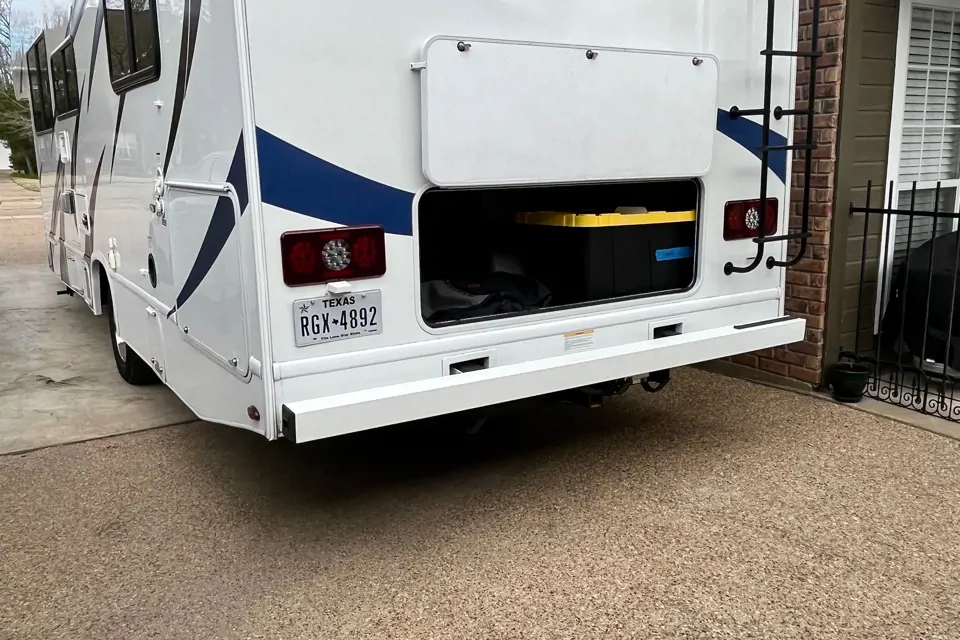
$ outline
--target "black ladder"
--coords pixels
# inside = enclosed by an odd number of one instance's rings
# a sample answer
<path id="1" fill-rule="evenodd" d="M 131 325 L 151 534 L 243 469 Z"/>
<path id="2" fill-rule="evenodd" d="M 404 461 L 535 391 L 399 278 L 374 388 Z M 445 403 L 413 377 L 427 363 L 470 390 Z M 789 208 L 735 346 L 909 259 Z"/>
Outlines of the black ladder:
<path id="1" fill-rule="evenodd" d="M 761 163 L 758 234 L 754 241 L 757 245 L 757 253 L 750 264 L 739 268 L 729 261 L 724 267 L 725 275 L 753 272 L 763 261 L 766 243 L 800 240 L 799 251 L 794 258 L 779 262 L 772 255 L 766 259 L 767 269 L 791 266 L 799 262 L 805 254 L 808 240 L 812 235 L 809 229 L 809 216 L 812 164 L 812 152 L 817 146 L 814 142 L 814 122 L 817 60 L 820 56 L 819 41 L 820 0 L 812 0 L 811 47 L 810 52 L 774 50 L 775 5 L 777 0 L 768 0 L 766 47 L 761 53 L 765 58 L 764 107 L 757 109 L 743 109 L 733 106 L 728 113 L 730 118 L 761 115 L 763 119 L 760 151 Z M 803 201 L 800 231 L 777 236 L 765 236 L 765 224 L 768 183 L 769 155 L 771 151 L 795 151 L 806 150 L 804 173 Z M 775 57 L 809 58 L 809 81 L 807 109 L 785 109 L 779 106 L 771 111 L 773 62 Z M 777 120 L 790 115 L 806 117 L 805 144 L 770 145 L 771 116 Z M 785 178 L 787 191 L 791 189 L 791 172 L 788 166 Z"/>

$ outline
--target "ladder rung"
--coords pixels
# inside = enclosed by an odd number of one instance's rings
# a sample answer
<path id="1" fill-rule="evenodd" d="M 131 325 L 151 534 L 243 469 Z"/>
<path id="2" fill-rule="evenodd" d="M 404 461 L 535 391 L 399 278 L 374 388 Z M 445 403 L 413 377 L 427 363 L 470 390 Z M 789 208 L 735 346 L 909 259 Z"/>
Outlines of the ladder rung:
<path id="1" fill-rule="evenodd" d="M 797 115 L 805 116 L 809 116 L 813 115 L 810 109 L 782 109 L 781 107 L 777 107 L 774 111 L 774 117 L 778 120 L 784 116 Z"/>
<path id="2" fill-rule="evenodd" d="M 761 244 L 794 240 L 812 237 L 813 233 L 811 232 L 796 232 L 778 236 L 772 236 L 761 238 L 754 238 L 754 243 Z"/>
<path id="3" fill-rule="evenodd" d="M 767 56 L 765 55 L 805 58 L 819 58 L 822 54 L 819 52 L 804 52 L 785 50 L 774 50 L 769 52 L 766 50 L 761 51 L 761 55 Z"/>
<path id="4" fill-rule="evenodd" d="M 766 110 L 762 108 L 754 109 L 740 109 L 735 106 L 730 109 L 729 113 L 731 118 L 735 118 L 740 117 L 758 115 L 764 115 Z"/>
<path id="5" fill-rule="evenodd" d="M 816 149 L 818 145 L 814 144 L 795 144 L 791 145 L 776 145 L 763 147 L 763 145 L 757 149 L 760 151 L 779 151 L 802 150 L 811 150 Z"/>

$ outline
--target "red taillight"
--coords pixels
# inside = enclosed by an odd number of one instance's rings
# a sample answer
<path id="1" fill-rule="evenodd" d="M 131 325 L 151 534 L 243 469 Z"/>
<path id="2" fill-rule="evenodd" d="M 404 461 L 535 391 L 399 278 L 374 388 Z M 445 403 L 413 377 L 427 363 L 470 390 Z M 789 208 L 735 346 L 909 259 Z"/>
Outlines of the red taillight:
<path id="1" fill-rule="evenodd" d="M 323 283 L 335 280 L 345 280 L 380 277 L 386 271 L 384 232 L 380 226 L 364 226 L 330 229 L 286 232 L 280 238 L 284 283 L 289 286 L 298 286 Z"/>
<path id="2" fill-rule="evenodd" d="M 723 235 L 724 240 L 735 240 L 758 237 L 760 220 L 760 200 L 755 200 L 729 202 L 725 205 Z M 773 236 L 777 230 L 779 214 L 778 200 L 774 198 L 768 198 L 766 201 L 764 221 L 764 236 Z"/>

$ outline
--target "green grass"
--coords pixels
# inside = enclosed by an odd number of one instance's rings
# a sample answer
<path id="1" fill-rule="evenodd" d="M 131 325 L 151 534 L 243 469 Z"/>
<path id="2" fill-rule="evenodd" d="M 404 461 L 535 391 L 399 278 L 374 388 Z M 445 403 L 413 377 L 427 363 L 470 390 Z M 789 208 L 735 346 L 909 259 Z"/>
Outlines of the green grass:
<path id="1" fill-rule="evenodd" d="M 39 192 L 40 188 L 39 179 L 35 176 L 31 176 L 20 173 L 11 174 L 11 180 L 16 184 L 25 189 L 30 191 Z"/>

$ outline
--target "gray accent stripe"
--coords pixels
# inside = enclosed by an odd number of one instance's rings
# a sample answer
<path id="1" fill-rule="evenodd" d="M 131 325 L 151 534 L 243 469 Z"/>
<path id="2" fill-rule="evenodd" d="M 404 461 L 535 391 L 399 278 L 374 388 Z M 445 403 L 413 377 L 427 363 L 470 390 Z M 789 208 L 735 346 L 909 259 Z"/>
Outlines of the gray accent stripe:
<path id="1" fill-rule="evenodd" d="M 188 0 L 183 21 L 178 72 L 173 108 L 173 112 L 168 139 L 166 154 L 163 169 L 164 175 L 168 171 L 172 156 L 182 113 L 187 89 L 191 73 L 201 12 L 202 0 Z"/>
<path id="2" fill-rule="evenodd" d="M 89 196 L 87 209 L 89 232 L 85 240 L 85 258 L 90 259 L 92 255 L 94 240 L 96 207 L 101 171 L 106 149 L 104 145 L 95 172 L 91 189 Z"/>
<path id="3" fill-rule="evenodd" d="M 71 141 L 71 189 L 76 189 L 77 167 L 77 162 L 79 142 L 80 125 L 82 104 L 79 104 L 75 118 L 75 123 L 73 137 Z M 80 86 L 78 94 L 81 103 L 83 99 L 83 91 L 86 81 L 85 77 Z"/>
<path id="4" fill-rule="evenodd" d="M 59 238 L 59 240 L 63 241 L 63 227 L 61 213 L 59 209 L 59 201 L 62 193 L 64 172 L 64 166 L 58 155 L 58 161 L 56 170 L 52 204 L 51 207 L 51 233 Z"/>
<path id="5" fill-rule="evenodd" d="M 87 111 L 90 108 L 91 96 L 97 60 L 98 51 L 101 37 L 101 33 L 104 19 L 105 1 L 101 1 L 98 6 L 93 32 L 92 48 L 91 53 L 89 79 L 90 81 L 87 90 Z"/>
<path id="6" fill-rule="evenodd" d="M 112 152 L 111 162 L 110 177 L 112 182 L 119 132 L 124 108 L 125 105 L 126 93 L 120 95 L 117 117 L 115 128 L 115 133 Z"/>
<path id="7" fill-rule="evenodd" d="M 52 208 L 52 219 L 55 223 L 57 227 L 56 237 L 58 241 L 60 271 L 59 275 L 62 281 L 68 281 L 68 269 L 64 244 L 65 226 L 64 213 L 60 206 L 60 197 L 63 190 L 65 179 L 65 166 L 62 161 L 58 160 L 57 172 L 54 189 Z"/>

